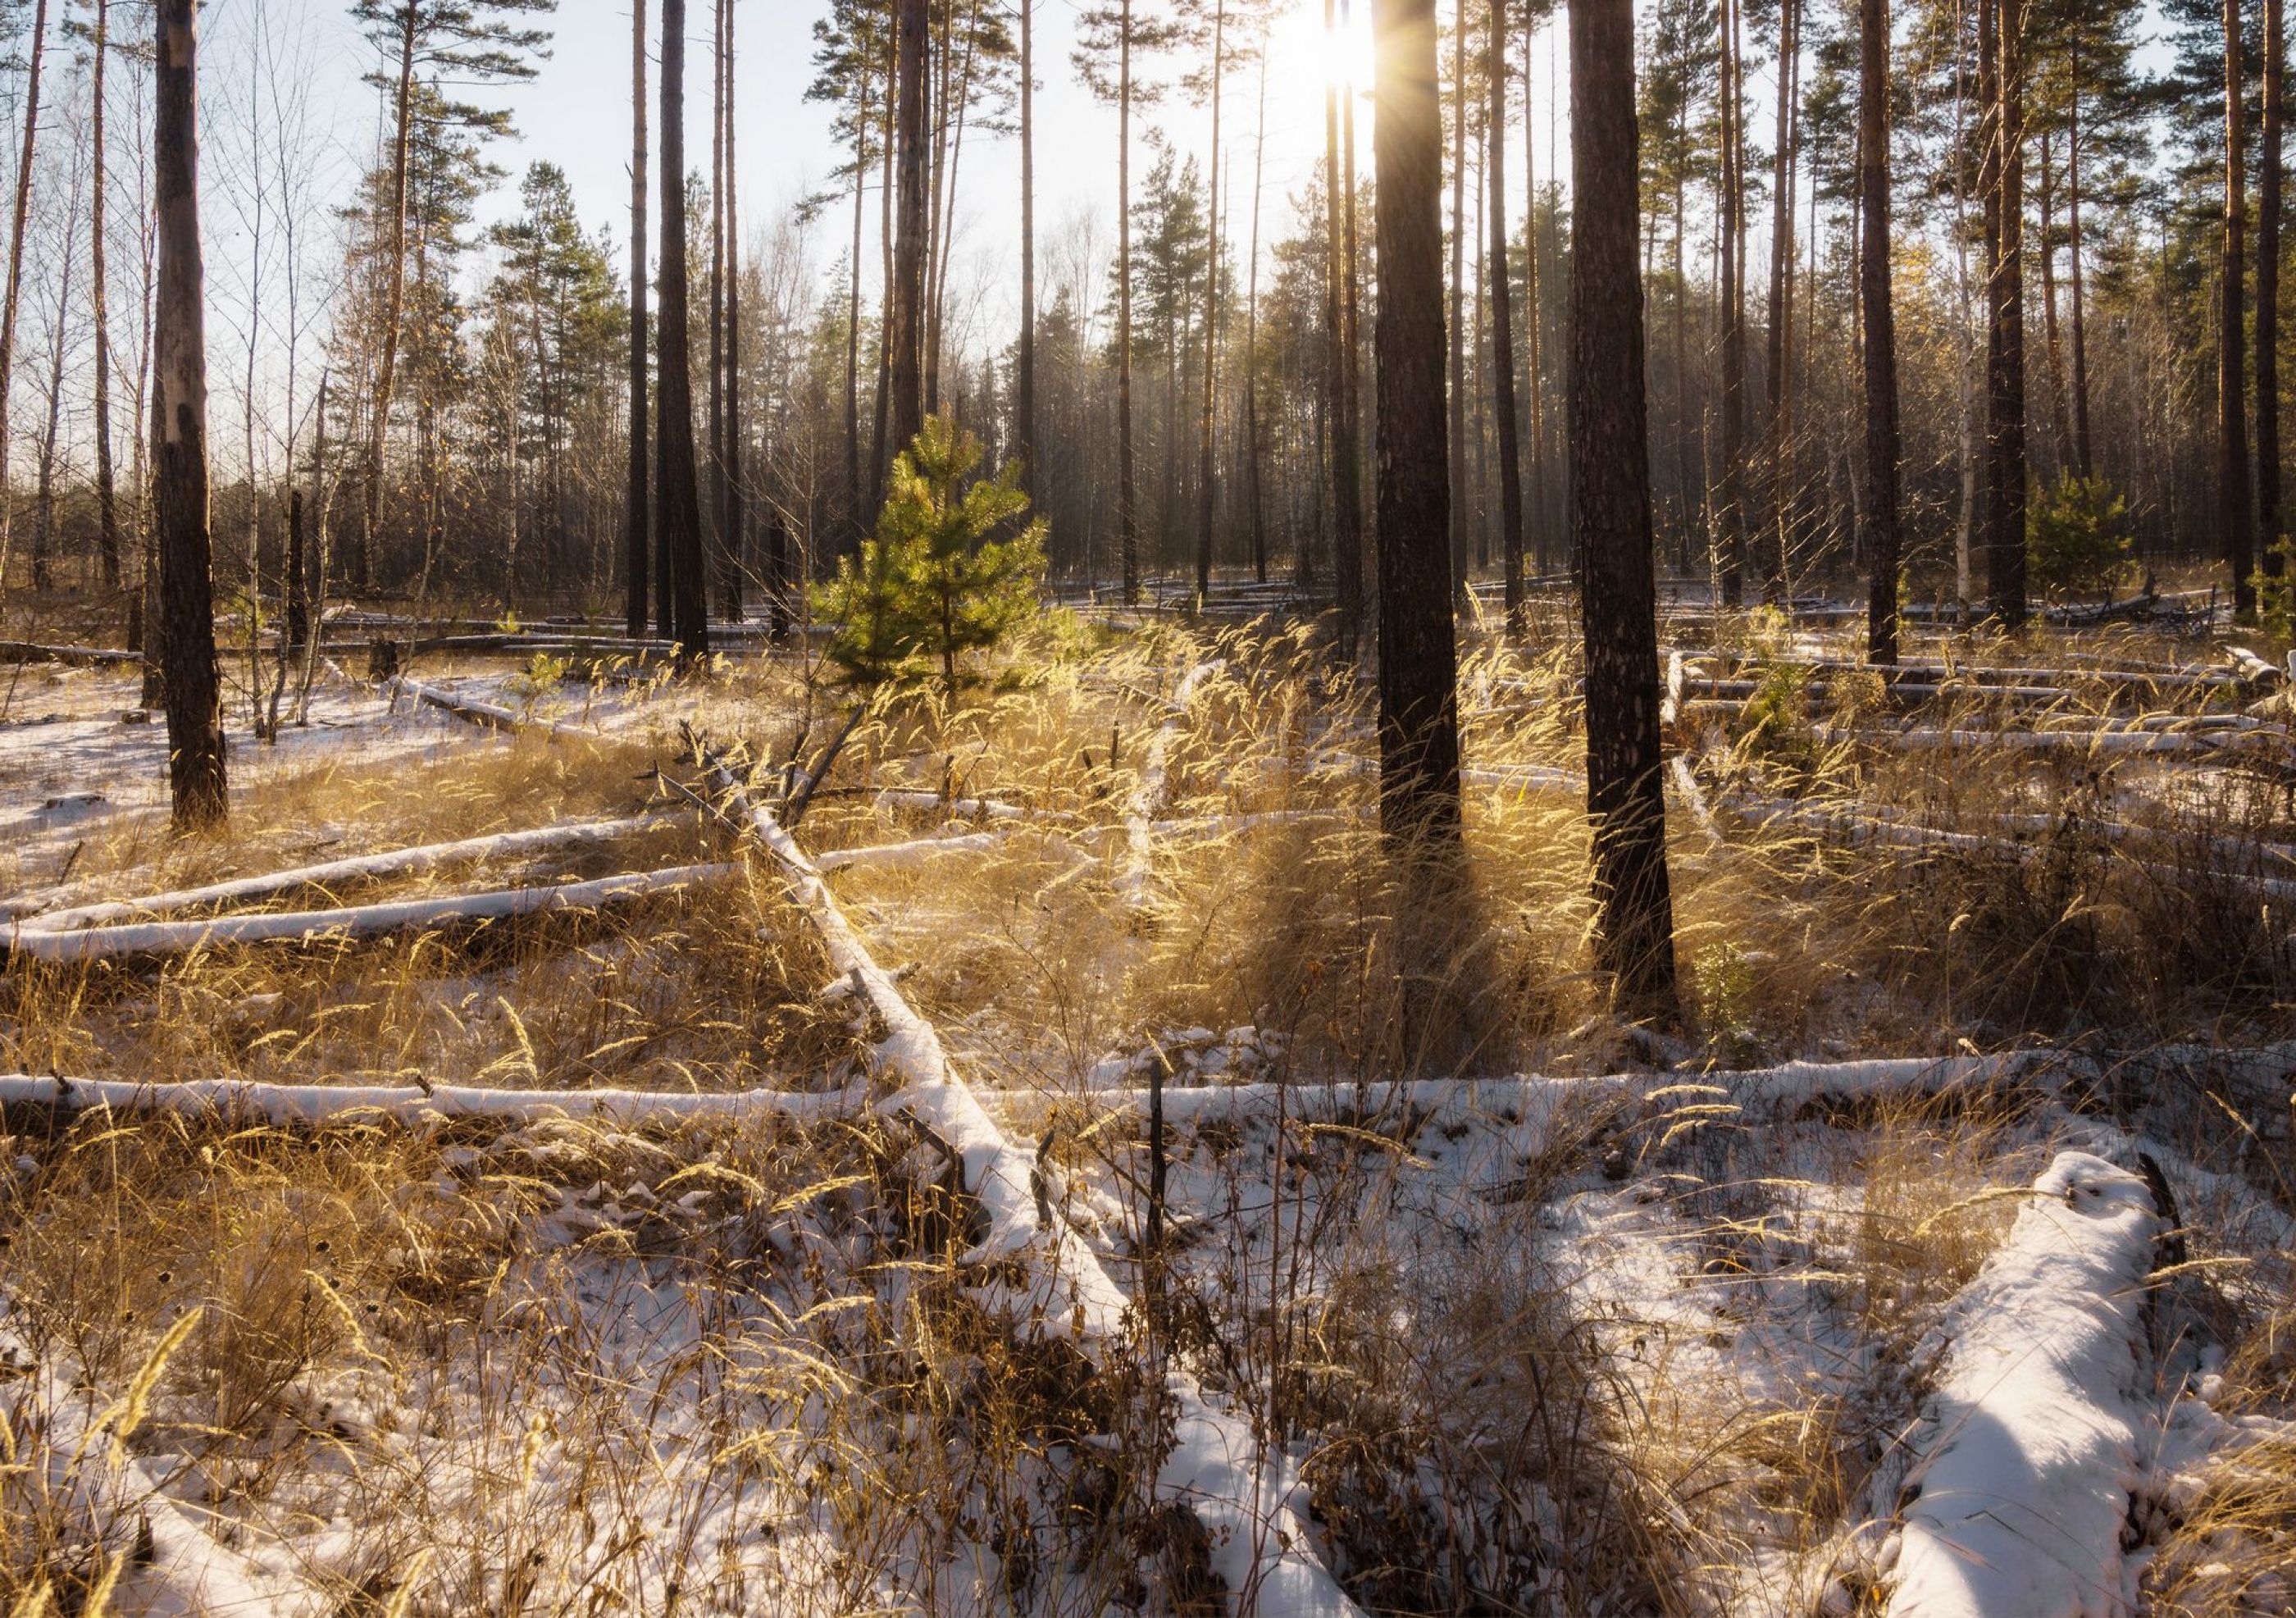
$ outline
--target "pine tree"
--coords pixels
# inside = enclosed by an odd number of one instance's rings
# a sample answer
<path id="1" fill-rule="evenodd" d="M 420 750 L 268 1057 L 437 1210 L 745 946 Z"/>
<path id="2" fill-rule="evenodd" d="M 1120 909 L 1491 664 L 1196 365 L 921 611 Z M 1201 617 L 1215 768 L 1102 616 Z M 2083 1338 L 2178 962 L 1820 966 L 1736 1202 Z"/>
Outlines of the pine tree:
<path id="1" fill-rule="evenodd" d="M 979 440 L 944 415 L 929 417 L 910 448 L 897 457 L 876 533 L 856 557 L 841 557 L 837 577 L 818 592 L 818 613 L 841 625 L 827 653 L 848 683 L 865 687 L 911 683 L 937 671 L 945 696 L 960 688 L 960 660 L 998 645 L 1037 613 L 1045 572 L 1046 525 L 1041 518 L 1020 525 L 1029 508 L 1020 462 L 1009 461 L 992 477 L 974 478 L 984 454 Z"/>

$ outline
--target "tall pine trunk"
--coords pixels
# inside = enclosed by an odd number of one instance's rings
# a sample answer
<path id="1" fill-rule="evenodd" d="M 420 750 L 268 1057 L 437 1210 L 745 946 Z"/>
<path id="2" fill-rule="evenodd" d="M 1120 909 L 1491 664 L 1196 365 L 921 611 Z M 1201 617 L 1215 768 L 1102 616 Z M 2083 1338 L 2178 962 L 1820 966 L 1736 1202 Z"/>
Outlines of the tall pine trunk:
<path id="1" fill-rule="evenodd" d="M 1451 215 L 1448 300 L 1448 409 L 1450 566 L 1453 589 L 1464 601 L 1469 576 L 1469 526 L 1467 412 L 1468 374 L 1464 356 L 1465 246 L 1468 234 L 1464 209 L 1467 161 L 1466 128 L 1467 0 L 1455 0 L 1452 86 Z"/>
<path id="2" fill-rule="evenodd" d="M 1871 582 L 1868 616 L 1867 658 L 1878 665 L 1898 661 L 1900 478 L 1900 443 L 1890 255 L 1890 174 L 1888 119 L 1890 26 L 1886 0 L 1860 0 L 1859 180 L 1862 242 L 1860 270 L 1863 321 L 1866 456 L 1864 512 Z"/>
<path id="3" fill-rule="evenodd" d="M 1443 234 L 1440 202 L 1443 154 L 1434 0 L 1380 0 L 1375 10 L 1377 115 L 1374 133 L 1376 251 L 1381 280 L 1374 333 L 1377 420 L 1376 504 L 1379 594 L 1379 727 L 1382 828 L 1389 838 L 1405 845 L 1456 846 L 1462 835 L 1450 541 L 1449 447 L 1446 433 Z"/>
<path id="4" fill-rule="evenodd" d="M 0 296 L 0 449 L 10 444 L 10 406 L 29 208 L 33 179 L 48 9 L 46 0 L 39 0 L 35 7 L 25 95 L 25 111 L 4 298 Z M 0 586 L 4 586 L 12 548 L 13 501 L 5 454 L 0 452 Z"/>
<path id="5" fill-rule="evenodd" d="M 1199 461 L 1195 546 L 1196 588 L 1200 597 L 1208 592 L 1212 558 L 1217 493 L 1215 422 L 1219 321 L 1218 291 L 1222 264 L 1221 204 L 1221 103 L 1226 59 L 1226 0 L 1215 0 L 1210 86 L 1211 105 L 1210 189 L 1207 215 L 1208 249 L 1204 291 L 1204 324 L 1197 449 Z"/>
<path id="6" fill-rule="evenodd" d="M 1247 269 L 1247 323 L 1243 403 L 1245 475 L 1250 545 L 1256 582 L 1266 584 L 1267 578 L 1267 552 L 1261 475 L 1262 446 L 1258 403 L 1258 296 L 1260 225 L 1267 103 L 1267 43 L 1264 31 L 1259 44 L 1259 88 L 1249 262 Z"/>
<path id="7" fill-rule="evenodd" d="M 1783 605 L 1789 588 L 1789 540 L 1792 492 L 1790 468 L 1792 426 L 1791 353 L 1795 169 L 1795 86 L 1799 70 L 1800 0 L 1782 0 L 1773 177 L 1770 275 L 1767 310 L 1766 366 L 1767 521 L 1763 548 L 1764 599 Z"/>
<path id="8" fill-rule="evenodd" d="M 1718 36 L 1721 157 L 1718 192 L 1721 320 L 1720 514 L 1724 553 L 1720 582 L 1723 605 L 1734 608 L 1742 603 L 1746 553 L 1743 429 L 1745 350 L 1743 268 L 1744 247 L 1743 106 L 1740 86 L 1741 36 L 1739 0 L 1724 0 Z"/>
<path id="9" fill-rule="evenodd" d="M 2022 292 L 2022 0 L 1983 0 L 1980 11 L 1980 96 L 1987 105 L 1991 127 L 1983 151 L 1988 171 L 1981 177 L 1988 240 L 1988 397 L 1985 521 L 1988 612 L 2003 628 L 2015 628 L 2026 620 L 2025 516 L 2027 472 Z"/>
<path id="10" fill-rule="evenodd" d="M 155 7 L 155 147 L 158 253 L 152 430 L 160 580 L 160 635 L 168 740 L 173 825 L 179 833 L 219 826 L 227 817 L 227 796 L 220 683 L 213 619 L 207 452 L 207 396 L 203 281 L 198 187 L 196 0 L 159 0 Z"/>
<path id="11" fill-rule="evenodd" d="M 1036 302 L 1033 106 L 1033 0 L 1019 0 L 1019 125 L 1021 174 L 1020 256 L 1021 259 L 1020 328 L 1016 345 L 1014 387 L 1015 421 L 1014 458 L 1021 463 L 1025 485 L 1033 492 L 1041 489 L 1036 465 L 1037 423 L 1035 347 Z"/>
<path id="12" fill-rule="evenodd" d="M 107 172 L 105 83 L 108 41 L 109 0 L 96 0 L 93 35 L 92 103 L 91 277 L 91 316 L 94 331 L 94 421 L 99 553 L 105 588 L 117 591 L 122 580 L 111 416 L 111 349 L 110 337 L 107 274 Z"/>
<path id="13" fill-rule="evenodd" d="M 416 45 L 420 19 L 420 0 L 406 0 L 401 17 L 401 53 L 396 89 L 387 278 L 381 356 L 370 409 L 363 526 L 350 555 L 351 587 L 364 592 L 373 587 L 373 550 L 379 542 L 381 519 L 383 451 L 393 391 L 405 300 L 407 203 Z"/>
<path id="14" fill-rule="evenodd" d="M 2085 316 L 2084 242 L 2082 223 L 2080 82 L 2078 37 L 2068 51 L 2069 100 L 2067 152 L 2069 281 L 2072 418 L 2075 464 L 2083 479 L 2094 475 Z M 2267 0 L 2276 7 L 2280 0 Z"/>
<path id="15" fill-rule="evenodd" d="M 729 491 L 726 443 L 725 349 L 726 243 L 726 77 L 725 31 L 728 0 L 717 0 L 712 19 L 709 177 L 709 259 L 706 310 L 709 353 L 707 376 L 709 521 L 708 562 L 709 582 L 704 603 L 723 589 L 727 566 Z"/>
<path id="16" fill-rule="evenodd" d="M 1634 27 L 1631 0 L 1570 0 L 1572 200 L 1569 415 L 1572 530 L 1581 564 L 1587 768 L 1599 966 L 1612 978 L 1621 1013 L 1669 1022 L 1677 1010 L 1671 899 L 1666 854 L 1652 526 L 1649 489 L 1643 293 L 1636 257 L 1639 177 L 1633 74 Z"/>
<path id="17" fill-rule="evenodd" d="M 699 672 L 708 661 L 707 565 L 703 547 L 693 415 L 689 316 L 689 275 L 684 201 L 684 111 L 686 0 L 663 0 L 660 84 L 661 232 L 658 404 L 659 451 L 656 523 L 669 558 L 672 638 L 677 643 L 680 668 Z"/>
<path id="18" fill-rule="evenodd" d="M 2284 572 L 2284 559 L 2276 547 L 2280 536 L 2281 481 L 2277 366 L 2277 307 L 2282 194 L 2282 95 L 2284 70 L 2283 0 L 2264 0 L 2263 93 L 2256 281 L 2256 466 L 2258 541 L 2264 571 L 2276 578 Z"/>
<path id="19" fill-rule="evenodd" d="M 2253 522 L 2244 401 L 2245 168 L 2243 53 L 2239 0 L 2224 0 L 2226 174 L 2223 217 L 2218 372 L 2219 422 L 2217 463 L 2219 522 L 2226 560 L 2231 574 L 2236 619 L 2252 618 L 2256 603 L 2251 574 Z"/>
<path id="20" fill-rule="evenodd" d="M 1488 81 L 1488 223 L 1496 421 L 1500 474 L 1504 599 L 1509 631 L 1520 637 L 1525 630 L 1523 497 L 1518 431 L 1505 190 L 1506 65 L 1506 0 L 1491 0 L 1488 18 L 1487 69 Z"/>
<path id="21" fill-rule="evenodd" d="M 1132 362 L 1133 356 L 1130 187 L 1133 19 L 1132 0 L 1123 0 L 1119 20 L 1119 151 L 1117 394 L 1119 472 L 1118 509 L 1122 595 L 1127 606 L 1137 603 L 1141 588 L 1133 411 Z"/>
<path id="22" fill-rule="evenodd" d="M 889 407 L 886 451 L 890 456 L 905 452 L 922 428 L 923 410 L 922 324 L 927 247 L 927 143 L 929 125 L 927 57 L 931 18 L 924 0 L 899 0 L 897 14 L 896 206 L 893 275 L 887 310 Z"/>
<path id="23" fill-rule="evenodd" d="M 628 391 L 628 453 L 625 513 L 625 629 L 632 639 L 643 637 L 648 629 L 648 577 L 651 564 L 650 526 L 650 453 L 648 423 L 647 234 L 647 171 L 645 0 L 633 0 L 633 104 L 631 166 Z"/>
<path id="24" fill-rule="evenodd" d="M 726 0 L 723 38 L 725 98 L 726 274 L 725 308 L 725 470 L 726 508 L 723 552 L 726 567 L 721 587 L 721 611 L 727 623 L 739 624 L 743 617 L 747 522 L 743 466 L 741 321 L 742 250 L 739 226 L 736 126 L 735 5 Z"/>

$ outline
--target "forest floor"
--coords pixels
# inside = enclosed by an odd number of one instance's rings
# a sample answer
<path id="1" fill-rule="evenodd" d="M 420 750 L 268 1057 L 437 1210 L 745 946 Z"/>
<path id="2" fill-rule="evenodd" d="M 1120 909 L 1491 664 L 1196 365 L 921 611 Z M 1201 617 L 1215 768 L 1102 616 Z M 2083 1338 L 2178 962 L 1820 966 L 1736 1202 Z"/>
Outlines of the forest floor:
<path id="1" fill-rule="evenodd" d="M 425 654 L 396 688 L 323 675 L 308 725 L 258 743 L 235 699 L 229 832 L 168 838 L 159 720 L 136 720 L 135 670 L 32 664 L 0 670 L 0 1612 L 381 1614 L 1316 1613 L 2173 1614 L 2296 1612 L 2296 755 L 2282 682 L 2226 661 L 2224 636 L 2045 628 L 2005 643 L 1917 630 L 1894 681 L 1857 666 L 1855 630 L 1747 619 L 1669 626 L 1670 831 L 1685 1012 L 1677 1028 L 1622 1025 L 1586 970 L 1587 831 L 1570 637 L 1543 610 L 1524 653 L 1479 637 L 1464 656 L 1468 862 L 1443 881 L 1387 858 L 1376 831 L 1368 694 L 1332 678 L 1311 625 L 1054 620 L 960 698 L 849 711 L 804 654 L 741 645 L 696 686 L 511 650 Z"/>

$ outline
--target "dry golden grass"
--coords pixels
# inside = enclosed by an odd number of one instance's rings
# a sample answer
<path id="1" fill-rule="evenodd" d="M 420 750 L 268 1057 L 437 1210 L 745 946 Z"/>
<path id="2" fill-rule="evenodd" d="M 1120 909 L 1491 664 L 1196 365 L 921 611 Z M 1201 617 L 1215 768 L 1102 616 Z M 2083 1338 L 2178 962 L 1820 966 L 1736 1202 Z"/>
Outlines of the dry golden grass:
<path id="1" fill-rule="evenodd" d="M 1183 1245 L 1142 1351 L 1096 1368 L 985 1313 L 955 1282 L 935 1157 L 888 1123 L 736 1131 L 279 1130 L 209 1122 L 11 1120 L 32 1166 L 10 1189 L 0 1292 L 31 1351 L 116 1399 L 191 1309 L 130 1448 L 211 1496 L 250 1541 L 305 1544 L 338 1514 L 359 1525 L 305 1573 L 349 1611 L 644 1611 L 671 1577 L 701 1610 L 939 1610 L 963 1598 L 1036 1614 L 1201 1597 L 1201 1546 L 1148 1501 L 1154 1356 L 1177 1349 L 1296 1452 L 1351 1589 L 1382 1612 L 1794 1611 L 1868 1597 L 1869 1519 L 1886 1515 L 1937 1349 L 1931 1332 L 2072 1119 L 2016 1090 L 1751 1128 L 1682 1101 L 1647 1116 L 1572 1115 L 1523 1151 L 1502 1193 L 1457 1193 L 1423 1118 L 1358 1115 L 1256 1134 L 1202 1125 L 1174 1146 Z M 1699 790 L 1891 809 L 1940 830 L 1993 836 L 2005 812 L 2054 814 L 2063 828 L 2025 849 L 1856 842 L 1788 819 L 1673 817 L 1684 1022 L 1656 1032 L 1622 1026 L 1587 964 L 1587 817 L 1570 786 L 1470 784 L 1464 873 L 1391 864 L 1376 833 L 1367 690 L 1332 680 L 1310 628 L 1159 627 L 1123 637 L 1055 624 L 980 688 L 875 708 L 853 730 L 799 833 L 816 850 L 926 836 L 944 813 L 879 805 L 887 784 L 1023 806 L 991 849 L 836 875 L 847 910 L 990 1099 L 1056 1130 L 1045 1159 L 1132 1281 L 1148 1164 L 1140 1125 L 1078 1095 L 1103 1055 L 1203 1054 L 1250 1027 L 1257 1077 L 1315 1081 L 1756 1064 L 2066 1039 L 2111 1054 L 2188 1031 L 2254 1041 L 2284 1031 L 2292 965 L 2275 916 L 2211 863 L 2210 839 L 2296 841 L 2276 790 L 2125 760 L 2103 776 L 1984 748 L 1942 759 L 1821 739 L 1808 719 L 1866 728 L 1892 717 L 1876 680 L 1839 678 L 1827 708 L 1716 715 L 1696 754 Z M 128 1077 L 422 1078 L 537 1088 L 827 1087 L 864 1055 L 817 946 L 763 865 L 738 881 L 611 911 L 303 949 L 263 946 L 86 969 L 12 967 L 0 1002 L 0 1069 Z M 613 742 L 456 746 L 410 763 L 339 758 L 252 787 L 223 840 L 90 846 L 75 899 L 119 897 L 322 858 L 635 809 L 653 766 L 691 781 L 676 722 L 744 745 L 766 772 L 819 757 L 844 715 L 790 662 L 753 660 L 696 693 L 665 691 Z M 1576 771 L 1584 748 L 1568 653 L 1477 644 L 1463 669 L 1469 763 Z M 2267 1448 L 2180 1517 L 2154 1581 L 2163 1613 L 2237 1611 L 2205 1568 L 2236 1543 L 2248 1589 L 2281 1575 L 2292 1469 Z M 61 1603 L 84 1602 L 135 1522 L 117 1474 L 95 1505 L 53 1485 L 51 1457 L 0 1539 L 0 1603 L 49 1580 Z M 687 819 L 546 867 L 553 877 L 737 857 L 723 831 Z M 2245 1300 L 2226 1398 L 2286 1410 L 2286 1317 Z M 344 900 L 505 885 L 537 871 L 482 866 L 363 885 Z M 1923 725 L 1990 727 L 2034 717 L 1972 686 L 1923 710 Z M 1724 634 L 1792 684 L 1808 646 L 1753 622 Z M 2131 1129 L 2199 1115 L 2196 1086 L 2129 1100 L 2104 1093 Z M 2258 1148 L 2236 1164 L 2177 1138 L 2195 1161 L 2257 1177 L 2288 1137 L 2242 1092 Z M 2178 828 L 2143 861 L 2083 828 L 2131 819 Z M 2130 710 L 2103 680 L 2074 683 L 2050 723 Z M 2086 637 L 2102 663 L 2166 659 L 2157 643 Z M 728 1526 L 748 1512 L 780 1524 L 771 1555 Z M 675 1293 L 677 1334 L 626 1326 Z M 1216 659 L 1184 713 L 1168 703 L 1181 674 Z M 1980 649 L 1998 667 L 2044 655 L 2038 641 Z"/>

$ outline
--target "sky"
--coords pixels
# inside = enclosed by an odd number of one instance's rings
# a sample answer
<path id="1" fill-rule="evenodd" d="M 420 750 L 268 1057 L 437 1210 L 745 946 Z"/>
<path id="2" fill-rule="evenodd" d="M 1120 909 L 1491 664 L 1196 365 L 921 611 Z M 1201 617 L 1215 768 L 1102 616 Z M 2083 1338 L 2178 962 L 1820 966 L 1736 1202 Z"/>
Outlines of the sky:
<path id="1" fill-rule="evenodd" d="M 481 209 L 484 221 L 514 210 L 516 178 L 532 160 L 547 158 L 567 171 L 586 223 L 627 240 L 630 37 L 628 0 L 560 0 L 551 54 L 529 83 L 480 90 L 472 97 L 511 111 L 519 134 L 492 154 L 512 175 Z M 827 184 L 843 154 L 831 136 L 832 108 L 803 99 L 812 71 L 814 6 L 774 0 L 736 0 L 737 177 L 744 226 L 753 237 Z M 1070 61 L 1079 0 L 1037 0 L 1037 214 L 1040 251 L 1076 217 L 1095 217 L 1103 252 L 1113 244 L 1117 116 L 1082 85 Z M 1290 230 L 1287 199 L 1304 188 L 1322 152 L 1324 86 L 1333 76 L 1368 87 L 1371 50 L 1368 0 L 1357 0 L 1345 48 L 1325 45 L 1320 0 L 1284 0 L 1269 25 L 1262 250 Z M 241 54 L 261 6 L 305 33 L 344 180 L 372 146 L 382 111 L 375 92 L 359 82 L 379 56 L 351 23 L 342 0 L 209 0 L 205 25 L 217 67 Z M 969 127 L 959 176 L 957 279 L 980 275 L 1000 316 L 1017 295 L 1018 141 Z M 1231 71 L 1225 94 L 1221 144 L 1227 155 L 1226 224 L 1239 254 L 1247 238 L 1259 78 L 1256 64 Z M 1174 86 L 1157 104 L 1135 107 L 1135 185 L 1153 159 L 1148 141 L 1159 131 L 1201 163 L 1210 145 L 1210 112 Z M 711 0 L 689 0 L 687 158 L 706 168 Z M 1535 48 L 1536 158 L 1541 175 L 1553 172 L 1548 93 L 1567 93 L 1549 37 Z M 846 249 L 850 205 L 832 208 L 811 243 L 814 268 L 825 277 Z M 1358 164 L 1371 168 L 1369 97 L 1358 110 Z M 876 267 L 874 195 L 865 208 L 865 270 Z M 651 73 L 658 71 L 660 0 L 651 0 Z M 1171 81 L 1181 64 L 1149 58 L 1147 75 Z M 1519 133 L 1509 167 L 1519 196 L 1521 159 Z M 229 257 L 228 222 L 210 249 Z"/>

